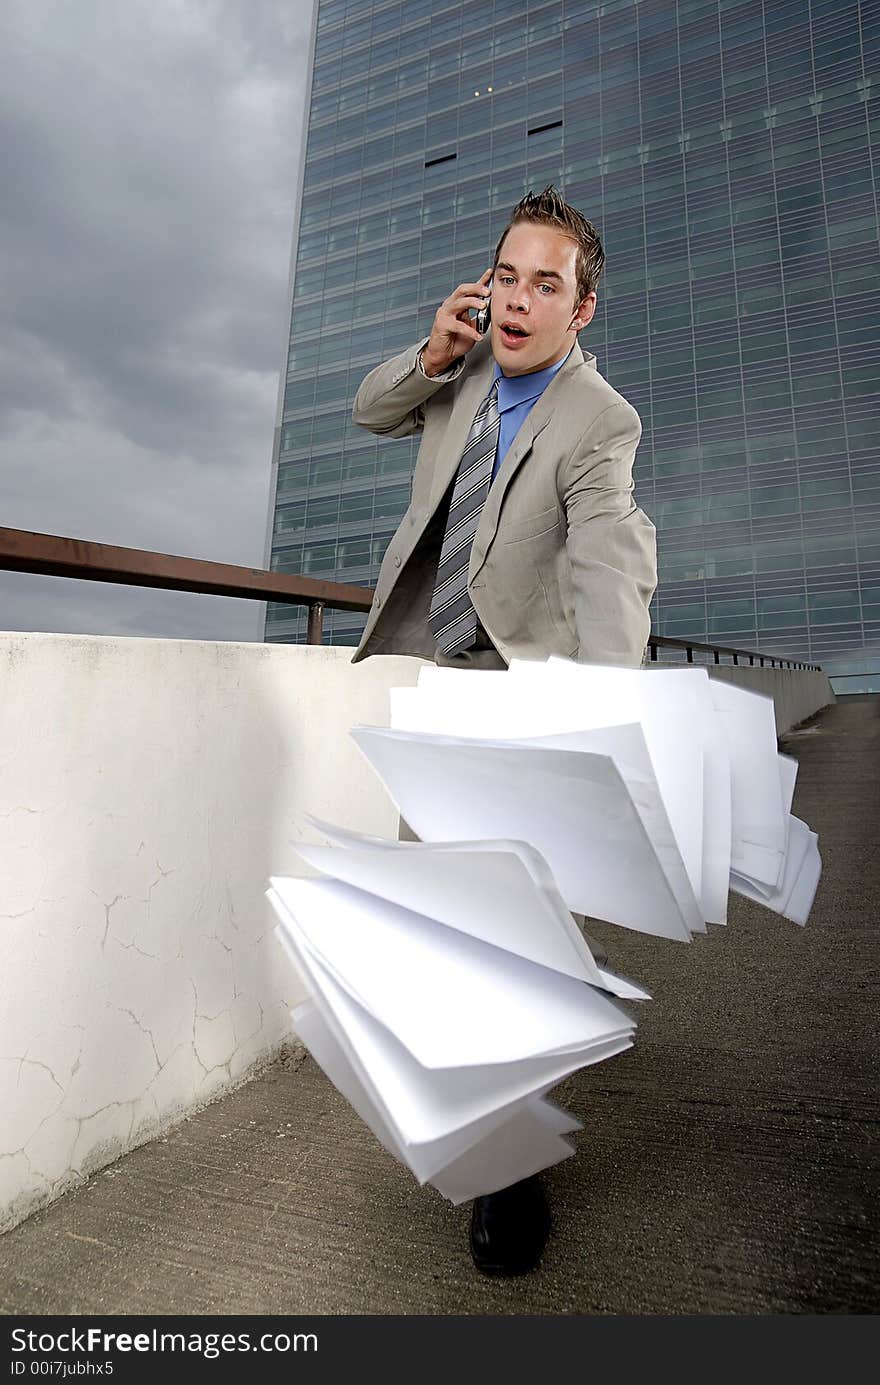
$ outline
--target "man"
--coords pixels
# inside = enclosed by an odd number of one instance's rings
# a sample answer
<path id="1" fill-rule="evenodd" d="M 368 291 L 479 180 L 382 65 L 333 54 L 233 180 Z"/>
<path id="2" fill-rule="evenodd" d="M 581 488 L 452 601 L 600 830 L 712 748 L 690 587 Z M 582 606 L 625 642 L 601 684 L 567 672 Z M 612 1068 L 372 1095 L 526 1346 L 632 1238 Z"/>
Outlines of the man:
<path id="1" fill-rule="evenodd" d="M 655 528 L 633 501 L 632 465 L 641 430 L 637 412 L 597 373 L 595 357 L 581 353 L 576 334 L 592 320 L 605 255 L 595 228 L 551 187 L 518 203 L 496 249 L 493 266 L 476 282 L 460 285 L 438 309 L 429 338 L 370 372 L 356 396 L 352 417 L 361 425 L 383 436 L 423 435 L 413 479 L 411 503 L 384 557 L 370 614 L 354 662 L 375 653 L 419 655 L 450 667 L 506 668 L 511 658 L 544 659 L 553 654 L 589 662 L 639 667 L 643 660 L 650 626 L 648 608 L 656 583 Z M 523 1273 L 537 1264 L 549 1231 L 549 1214 L 540 1181 L 535 1177 L 474 1202 L 470 1247 L 477 1267 L 488 1273 Z M 488 307 L 491 313 L 490 333 L 482 337 L 470 316 Z"/>

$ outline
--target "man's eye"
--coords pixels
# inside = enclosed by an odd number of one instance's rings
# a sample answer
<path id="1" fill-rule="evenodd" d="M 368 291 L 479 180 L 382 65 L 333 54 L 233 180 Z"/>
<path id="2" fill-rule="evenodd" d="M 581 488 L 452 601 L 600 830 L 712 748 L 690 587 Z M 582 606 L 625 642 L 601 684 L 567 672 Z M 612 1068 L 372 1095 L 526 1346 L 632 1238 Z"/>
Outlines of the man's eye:
<path id="1" fill-rule="evenodd" d="M 504 284 L 510 284 L 514 282 L 512 276 L 501 276 L 500 282 Z"/>
<path id="2" fill-rule="evenodd" d="M 540 287 L 542 291 L 547 294 L 551 294 L 555 291 L 552 286 L 548 284 L 541 284 Z"/>

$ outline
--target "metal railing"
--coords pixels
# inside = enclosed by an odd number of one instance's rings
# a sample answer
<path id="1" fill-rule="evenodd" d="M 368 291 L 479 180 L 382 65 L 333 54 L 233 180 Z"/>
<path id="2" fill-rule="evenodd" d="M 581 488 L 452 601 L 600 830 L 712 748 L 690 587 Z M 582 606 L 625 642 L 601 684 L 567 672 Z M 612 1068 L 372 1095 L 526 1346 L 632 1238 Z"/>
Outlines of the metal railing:
<path id="1" fill-rule="evenodd" d="M 732 664 L 738 665 L 747 661 L 749 666 L 757 666 L 771 668 L 785 668 L 804 671 L 821 671 L 821 666 L 795 659 L 725 646 L 705 644 L 690 640 L 682 640 L 669 637 L 650 636 L 651 662 L 657 662 L 659 648 L 671 648 L 686 651 L 686 662 L 690 664 L 694 663 L 694 651 L 713 654 L 713 664 L 720 664 L 722 655 L 732 656 Z"/>
<path id="2" fill-rule="evenodd" d="M 320 645 L 323 635 L 324 609 L 369 612 L 374 591 L 370 588 L 136 549 L 131 549 L 71 538 L 9 528 L 0 528 L 0 569 L 112 583 L 227 596 L 308 607 L 307 643 Z M 750 666 L 818 671 L 820 666 L 793 659 L 729 647 L 652 635 L 649 640 L 652 662 L 657 662 L 660 649 L 684 650 L 687 663 L 694 664 L 694 652 L 712 654 L 715 665 L 721 663 L 721 656 L 730 656 L 734 665 L 747 661 Z"/>
<path id="3" fill-rule="evenodd" d="M 302 605 L 308 607 L 308 643 L 321 644 L 324 608 L 368 612 L 372 603 L 373 589 L 262 570 L 9 528 L 0 528 L 0 569 L 112 583 Z"/>

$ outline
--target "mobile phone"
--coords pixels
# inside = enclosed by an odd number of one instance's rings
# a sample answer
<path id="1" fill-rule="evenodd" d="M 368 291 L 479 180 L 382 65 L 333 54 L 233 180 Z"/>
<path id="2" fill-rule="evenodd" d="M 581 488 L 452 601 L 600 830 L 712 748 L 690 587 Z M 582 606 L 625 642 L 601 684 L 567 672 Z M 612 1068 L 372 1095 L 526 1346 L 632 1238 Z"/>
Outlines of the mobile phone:
<path id="1" fill-rule="evenodd" d="M 474 321 L 474 325 L 476 329 L 481 335 L 485 335 L 490 323 L 491 317 L 491 299 L 487 299 L 485 306 L 478 310 Z M 491 294 L 492 284 L 491 279 L 487 286 L 487 292 Z"/>

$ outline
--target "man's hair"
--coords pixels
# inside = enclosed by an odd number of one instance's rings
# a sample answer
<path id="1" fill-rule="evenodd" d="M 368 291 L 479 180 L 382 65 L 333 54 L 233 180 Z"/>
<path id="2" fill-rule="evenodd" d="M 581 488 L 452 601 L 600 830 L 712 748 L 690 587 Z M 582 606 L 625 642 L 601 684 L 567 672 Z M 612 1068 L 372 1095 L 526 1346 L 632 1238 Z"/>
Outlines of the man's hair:
<path id="1" fill-rule="evenodd" d="M 537 195 L 530 192 L 514 207 L 509 221 L 496 247 L 494 262 L 497 266 L 504 239 L 516 224 L 529 223 L 551 226 L 574 241 L 577 246 L 576 273 L 577 283 L 575 304 L 579 305 L 588 294 L 596 290 L 605 263 L 605 256 L 599 235 L 590 221 L 567 203 L 553 185 L 549 185 L 544 191 Z"/>

